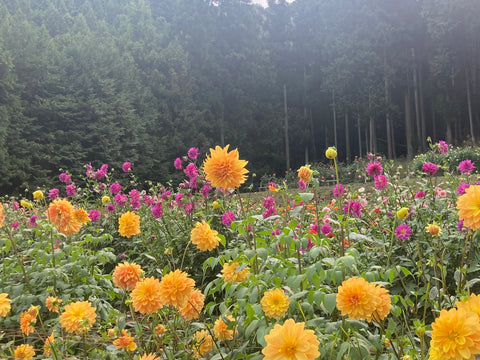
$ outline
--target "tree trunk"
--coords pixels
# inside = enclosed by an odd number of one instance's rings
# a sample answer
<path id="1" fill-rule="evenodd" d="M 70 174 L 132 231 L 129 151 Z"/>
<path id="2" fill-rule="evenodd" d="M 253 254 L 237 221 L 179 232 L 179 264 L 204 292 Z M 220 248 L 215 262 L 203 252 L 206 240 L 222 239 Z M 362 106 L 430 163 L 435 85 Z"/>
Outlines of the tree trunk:
<path id="1" fill-rule="evenodd" d="M 466 85 L 467 97 L 468 113 L 469 117 L 470 133 L 472 144 L 473 147 L 475 147 L 475 142 L 474 127 L 473 122 L 472 107 L 471 94 L 470 85 L 470 81 L 468 71 L 468 66 L 469 65 L 465 66 L 465 75 Z"/>
<path id="2" fill-rule="evenodd" d="M 369 126 L 366 126 L 364 131 L 365 139 L 365 148 L 366 146 L 365 152 L 368 158 L 368 153 L 372 151 L 371 150 L 369 147 Z"/>
<path id="3" fill-rule="evenodd" d="M 316 159 L 316 151 L 317 153 L 316 147 L 315 136 L 313 119 L 312 114 L 312 110 L 310 107 L 309 112 L 309 118 L 311 133 L 312 152 L 312 158 L 315 159 Z"/>
<path id="4" fill-rule="evenodd" d="M 289 148 L 288 123 L 288 118 L 287 99 L 286 84 L 284 84 L 284 104 L 285 122 L 284 127 L 285 125 L 285 145 L 286 165 L 286 170 L 290 170 L 290 159 Z"/>
<path id="5" fill-rule="evenodd" d="M 346 150 L 346 162 L 349 163 L 351 162 L 350 140 L 349 127 L 349 117 L 348 113 L 349 112 L 345 113 L 345 132 Z"/>
<path id="6" fill-rule="evenodd" d="M 370 147 L 369 145 L 370 150 L 373 154 L 377 154 L 377 145 L 376 130 L 376 126 L 374 117 L 370 114 L 369 121 L 369 129 Z M 371 107 L 371 97 L 369 94 L 369 111 Z M 368 112 L 371 113 L 371 111 Z"/>
<path id="7" fill-rule="evenodd" d="M 334 131 L 334 145 L 338 150 L 337 135 L 337 124 L 336 109 L 335 96 L 335 92 L 333 89 L 332 94 L 332 101 L 333 113 Z"/>
<path id="8" fill-rule="evenodd" d="M 414 94 L 415 112 L 416 124 L 417 136 L 419 140 L 418 143 L 418 150 L 423 153 L 424 149 L 424 135 L 422 132 L 420 109 L 419 92 L 418 88 L 417 69 L 416 65 L 415 52 L 414 48 L 411 49 L 413 61 L 413 80 Z"/>
<path id="9" fill-rule="evenodd" d="M 389 82 L 387 74 L 387 64 L 385 52 L 384 53 L 384 90 L 385 94 L 386 116 L 385 120 L 386 122 L 386 131 L 387 149 L 388 159 L 392 159 L 393 155 L 392 136 L 392 132 L 391 128 L 392 126 L 390 116 L 390 95 Z"/>
<path id="10" fill-rule="evenodd" d="M 405 114 L 405 124 L 407 152 L 407 157 L 410 161 L 414 156 L 413 135 L 412 112 L 411 105 L 411 100 L 410 87 L 405 92 L 404 96 Z"/>
<path id="11" fill-rule="evenodd" d="M 361 129 L 360 120 L 360 116 L 357 115 L 357 130 L 358 136 L 359 154 L 359 158 L 362 158 L 362 142 Z"/>

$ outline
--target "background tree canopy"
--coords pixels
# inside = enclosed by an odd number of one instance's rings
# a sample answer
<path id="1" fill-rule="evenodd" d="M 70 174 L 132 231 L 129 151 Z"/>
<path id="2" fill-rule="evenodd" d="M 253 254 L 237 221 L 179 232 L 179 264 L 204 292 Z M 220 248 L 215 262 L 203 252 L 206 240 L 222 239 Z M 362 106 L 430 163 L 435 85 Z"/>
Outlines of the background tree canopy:
<path id="1" fill-rule="evenodd" d="M 296 169 L 307 161 L 322 161 L 325 146 L 336 145 L 345 161 L 369 152 L 381 152 L 391 158 L 401 155 L 412 156 L 426 147 L 426 138 L 443 139 L 452 144 L 473 143 L 480 135 L 478 70 L 480 54 L 480 2 L 476 0 L 314 0 L 270 0 L 267 8 L 250 4 L 250 0 L 101 0 L 2 0 L 0 8 L 0 194 L 14 194 L 32 186 L 53 184 L 62 168 L 78 175 L 88 162 L 97 167 L 104 163 L 117 168 L 125 161 L 132 161 L 137 177 L 164 183 L 174 176 L 173 160 L 195 145 L 203 153 L 216 144 L 238 147 L 252 174 L 281 173 L 289 166 Z M 285 100 L 288 108 L 288 148 L 285 139 Z"/>

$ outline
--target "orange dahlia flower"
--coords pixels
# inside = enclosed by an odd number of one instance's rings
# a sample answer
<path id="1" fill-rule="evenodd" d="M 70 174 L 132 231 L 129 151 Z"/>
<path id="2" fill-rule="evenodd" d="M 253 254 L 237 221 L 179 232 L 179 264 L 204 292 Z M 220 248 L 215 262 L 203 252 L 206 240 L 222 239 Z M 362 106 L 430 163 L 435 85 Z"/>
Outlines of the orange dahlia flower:
<path id="1" fill-rule="evenodd" d="M 207 180 L 210 181 L 213 186 L 227 190 L 237 188 L 246 181 L 246 175 L 248 171 L 245 167 L 248 162 L 244 160 L 239 160 L 239 154 L 237 149 L 228 152 L 229 145 L 227 145 L 223 148 L 217 146 L 213 149 L 210 149 L 210 156 L 208 155 L 203 164 L 205 175 Z"/>
<path id="2" fill-rule="evenodd" d="M 17 359 L 29 360 L 34 358 L 33 357 L 35 356 L 35 352 L 33 347 L 31 345 L 27 344 L 24 344 L 17 346 L 14 352 L 14 358 Z"/>
<path id="3" fill-rule="evenodd" d="M 235 332 L 236 328 L 235 324 L 235 320 L 232 315 L 227 315 L 219 318 L 215 321 L 213 329 L 215 337 L 219 340 L 232 340 L 234 337 Z M 223 318 L 227 319 L 228 321 L 227 320 L 228 325 L 224 322 Z"/>
<path id="4" fill-rule="evenodd" d="M 240 264 L 236 261 L 229 261 L 228 263 L 224 263 L 222 271 L 222 275 L 225 282 L 231 282 L 235 283 L 242 282 L 246 280 L 250 273 L 249 267 L 244 264 Z"/>
<path id="5" fill-rule="evenodd" d="M 44 351 L 43 352 L 45 356 L 50 357 L 50 356 L 52 352 L 52 348 L 54 341 L 54 332 L 52 332 L 50 336 L 45 340 L 43 348 Z"/>
<path id="6" fill-rule="evenodd" d="M 194 289 L 195 283 L 193 279 L 189 278 L 187 273 L 184 272 L 177 269 L 178 270 L 169 273 L 163 277 L 160 283 L 160 292 L 159 296 L 164 304 L 174 306 L 179 309 L 183 308 L 187 303 Z"/>
<path id="7" fill-rule="evenodd" d="M 96 308 L 92 307 L 90 301 L 83 301 L 81 302 L 74 302 L 70 304 L 65 306 L 64 312 L 60 315 L 60 323 L 63 328 L 69 333 L 77 333 L 75 334 L 86 333 L 92 327 L 96 320 Z"/>
<path id="8" fill-rule="evenodd" d="M 87 212 L 82 208 L 78 209 L 73 211 L 73 219 L 77 222 L 83 224 L 87 223 L 87 222 L 91 221 Z"/>
<path id="9" fill-rule="evenodd" d="M 132 337 L 127 333 L 125 329 L 122 329 L 122 335 L 124 335 L 120 337 L 114 341 L 113 342 L 117 349 L 124 349 L 127 351 L 134 351 L 137 347 L 136 343 L 134 341 L 134 337 Z"/>
<path id="10" fill-rule="evenodd" d="M 310 169 L 310 165 L 305 165 L 307 166 L 302 166 L 298 171 L 298 176 L 300 180 L 306 183 L 310 182 L 312 174 L 313 174 L 313 170 Z"/>
<path id="11" fill-rule="evenodd" d="M 141 268 L 141 266 L 135 263 L 123 262 L 125 263 L 118 264 L 115 268 L 112 275 L 112 280 L 115 285 L 121 289 L 125 290 L 130 291 L 134 289 L 136 284 L 141 278 L 144 272 Z"/>
<path id="12" fill-rule="evenodd" d="M 456 207 L 459 211 L 458 212 L 459 219 L 464 221 L 464 226 L 470 228 L 474 231 L 480 229 L 480 185 L 469 185 L 471 186 L 465 189 L 465 193 L 458 198 Z"/>
<path id="13" fill-rule="evenodd" d="M 209 334 L 207 330 L 199 330 L 193 335 L 194 345 L 194 358 L 199 358 L 203 356 L 214 349 L 214 344 L 212 336 Z"/>
<path id="14" fill-rule="evenodd" d="M 118 221 L 119 225 L 118 231 L 122 237 L 123 236 L 129 238 L 134 235 L 141 234 L 140 225 L 140 216 L 131 211 L 127 211 L 121 215 Z"/>
<path id="15" fill-rule="evenodd" d="M 474 359 L 476 354 L 480 354 L 480 342 L 479 319 L 475 313 L 471 312 L 467 312 L 453 308 L 449 310 L 441 310 L 440 315 L 432 325 L 430 348 L 430 354 L 429 359 L 434 360 L 440 359 L 445 360 Z"/>
<path id="16" fill-rule="evenodd" d="M 480 295 L 475 295 L 477 294 L 472 293 L 469 297 L 461 301 L 457 301 L 456 304 L 457 309 L 462 310 L 463 310 L 468 313 L 469 312 L 473 312 L 477 314 L 480 318 Z"/>
<path id="17" fill-rule="evenodd" d="M 49 206 L 47 212 L 47 216 L 50 222 L 56 227 L 58 231 L 66 235 L 72 235 L 78 232 L 81 228 L 82 224 L 75 220 L 74 215 L 75 210 L 72 204 L 68 200 L 64 199 L 55 199 Z"/>
<path id="18" fill-rule="evenodd" d="M 56 297 L 50 296 L 45 300 L 46 306 L 49 311 L 58 313 L 59 311 L 59 307 L 62 302 L 62 299 Z"/>
<path id="19" fill-rule="evenodd" d="M 391 302 L 391 298 L 387 289 L 386 289 L 380 284 L 374 285 L 374 295 L 376 303 L 376 308 L 372 315 L 374 319 L 378 322 L 386 318 L 390 312 L 392 307 Z M 372 318 L 367 318 L 368 322 Z"/>
<path id="20" fill-rule="evenodd" d="M 0 316 L 2 317 L 6 317 L 6 316 L 11 309 L 11 304 L 10 306 L 11 299 L 8 298 L 8 294 L 6 293 L 0 293 Z"/>
<path id="21" fill-rule="evenodd" d="M 197 222 L 192 230 L 191 229 L 190 239 L 193 244 L 196 245 L 199 250 L 203 251 L 207 251 L 215 249 L 219 243 L 218 232 L 211 229 L 208 223 L 204 221 L 201 222 L 203 223 Z"/>
<path id="22" fill-rule="evenodd" d="M 338 289 L 338 293 L 336 297 L 336 306 L 341 312 L 342 316 L 348 315 L 352 319 L 371 319 L 372 316 L 377 306 L 377 300 L 375 296 L 375 286 L 361 277 L 353 277 L 344 281 Z"/>
<path id="23" fill-rule="evenodd" d="M 32 315 L 30 312 L 26 311 L 27 312 L 23 312 L 20 316 L 20 326 L 22 333 L 26 335 L 27 336 L 35 331 L 35 327 L 36 321 L 37 321 L 36 316 Z"/>
<path id="24" fill-rule="evenodd" d="M 205 298 L 201 291 L 197 289 L 194 289 L 191 294 L 189 299 L 184 307 L 180 308 L 179 311 L 183 318 L 187 320 L 191 320 L 196 319 L 199 317 L 202 310 L 204 306 L 204 300 Z"/>
<path id="25" fill-rule="evenodd" d="M 164 303 L 162 300 L 160 293 L 161 291 L 160 281 L 154 277 L 150 277 L 141 280 L 136 283 L 135 287 L 131 293 L 131 297 L 132 301 L 135 311 L 139 312 L 142 314 L 151 314 L 156 312 L 163 307 Z"/>
<path id="26" fill-rule="evenodd" d="M 277 288 L 265 292 L 261 300 L 262 309 L 267 317 L 274 318 L 280 318 L 285 316 L 290 304 L 288 297 L 283 290 Z"/>
<path id="27" fill-rule="evenodd" d="M 292 319 L 287 319 L 283 325 L 275 324 L 274 328 L 264 338 L 267 344 L 265 348 L 262 351 L 265 360 L 313 360 L 319 357 L 320 353 L 318 347 L 320 343 L 313 330 L 305 330 L 303 322 L 297 323 Z"/>

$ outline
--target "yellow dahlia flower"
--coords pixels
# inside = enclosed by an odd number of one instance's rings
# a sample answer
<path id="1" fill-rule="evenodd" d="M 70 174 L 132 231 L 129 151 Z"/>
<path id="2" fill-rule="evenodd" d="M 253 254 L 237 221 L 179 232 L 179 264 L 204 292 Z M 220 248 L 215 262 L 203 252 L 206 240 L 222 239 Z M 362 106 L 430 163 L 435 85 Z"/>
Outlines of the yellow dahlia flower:
<path id="1" fill-rule="evenodd" d="M 193 244 L 197 246 L 200 251 L 207 251 L 215 249 L 218 246 L 219 242 L 218 232 L 211 229 L 209 224 L 203 220 L 202 223 L 198 222 L 196 223 L 194 228 L 191 230 L 190 239 Z"/>
<path id="2" fill-rule="evenodd" d="M 65 306 L 64 312 L 60 315 L 60 323 L 63 328 L 69 333 L 86 333 L 92 327 L 96 320 L 96 308 L 92 307 L 90 301 L 84 301 L 80 302 L 75 302 Z"/>
<path id="3" fill-rule="evenodd" d="M 313 330 L 305 330 L 303 322 L 297 323 L 292 319 L 287 319 L 283 325 L 275 324 L 274 328 L 264 338 L 267 344 L 265 348 L 262 351 L 265 360 L 314 360 L 320 356 L 320 352 L 318 351 L 319 341 Z"/>
<path id="4" fill-rule="evenodd" d="M 22 333 L 26 335 L 27 336 L 35 331 L 35 325 L 37 320 L 36 317 L 27 311 L 23 312 L 20 316 L 20 326 Z"/>
<path id="5" fill-rule="evenodd" d="M 248 161 L 243 160 L 239 160 L 239 154 L 237 149 L 228 152 L 229 145 L 227 145 L 223 148 L 216 146 L 215 149 L 210 149 L 210 155 L 208 155 L 203 164 L 206 179 L 214 186 L 217 188 L 222 188 L 226 190 L 237 188 L 246 181 L 246 175 L 248 171 L 245 167 Z"/>
<path id="6" fill-rule="evenodd" d="M 408 216 L 409 210 L 409 209 L 404 207 L 399 210 L 398 210 L 396 214 L 399 219 L 404 219 Z"/>
<path id="7" fill-rule="evenodd" d="M 457 206 L 459 219 L 464 221 L 464 226 L 470 228 L 474 231 L 480 229 L 480 185 L 469 185 L 471 186 L 465 189 L 465 193 L 458 198 L 457 202 Z"/>
<path id="8" fill-rule="evenodd" d="M 378 284 L 374 286 L 374 295 L 376 303 L 376 308 L 372 315 L 374 319 L 378 322 L 386 318 L 390 312 L 392 306 L 391 302 L 391 298 L 387 289 L 385 289 L 382 285 Z M 368 322 L 371 320 L 367 318 Z"/>
<path id="9" fill-rule="evenodd" d="M 283 290 L 277 288 L 265 292 L 261 300 L 261 305 L 262 309 L 267 317 L 274 318 L 280 318 L 285 316 L 290 304 L 288 297 Z"/>
<path id="10" fill-rule="evenodd" d="M 118 221 L 119 225 L 118 231 L 122 237 L 123 236 L 129 238 L 134 235 L 141 234 L 140 225 L 140 216 L 131 211 L 127 211 L 121 215 Z"/>
<path id="11" fill-rule="evenodd" d="M 74 210 L 73 215 L 73 219 L 77 222 L 83 224 L 87 223 L 87 222 L 91 221 L 87 212 L 82 208 Z"/>
<path id="12" fill-rule="evenodd" d="M 132 301 L 135 311 L 139 312 L 142 314 L 151 314 L 156 312 L 163 307 L 164 303 L 160 295 L 161 290 L 160 281 L 154 277 L 150 277 L 141 280 L 136 283 L 135 287 L 131 293 L 131 297 Z"/>
<path id="13" fill-rule="evenodd" d="M 8 298 L 8 294 L 6 293 L 0 293 L 0 317 L 6 317 L 6 316 L 11 309 L 11 304 L 10 306 L 11 299 Z"/>
<path id="14" fill-rule="evenodd" d="M 336 147 L 330 147 L 326 150 L 325 155 L 327 158 L 332 160 L 336 158 L 337 156 L 337 152 L 335 148 Z"/>
<path id="15" fill-rule="evenodd" d="M 31 360 L 35 356 L 35 352 L 33 347 L 31 345 L 27 344 L 23 344 L 18 346 L 17 346 L 14 352 L 14 358 L 16 359 Z"/>
<path id="16" fill-rule="evenodd" d="M 37 200 L 42 200 L 44 197 L 44 195 L 42 191 L 40 190 L 36 190 L 38 191 L 33 192 L 33 194 L 32 194 L 34 199 Z"/>
<path id="17" fill-rule="evenodd" d="M 467 312 L 453 308 L 449 310 L 441 310 L 440 315 L 432 325 L 429 360 L 447 360 L 474 359 L 476 354 L 480 354 L 480 339 L 479 318 L 474 312 Z"/>
<path id="18" fill-rule="evenodd" d="M 156 357 L 156 355 L 152 353 L 146 354 L 148 353 L 144 353 L 138 360 L 160 360 L 160 358 Z"/>

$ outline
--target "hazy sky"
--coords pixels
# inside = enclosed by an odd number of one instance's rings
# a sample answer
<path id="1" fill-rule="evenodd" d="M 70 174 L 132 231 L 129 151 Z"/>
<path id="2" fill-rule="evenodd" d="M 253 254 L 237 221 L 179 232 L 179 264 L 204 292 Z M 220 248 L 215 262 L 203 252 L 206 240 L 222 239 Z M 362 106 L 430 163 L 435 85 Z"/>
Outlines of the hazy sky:
<path id="1" fill-rule="evenodd" d="M 268 0 L 252 0 L 252 3 L 257 4 L 259 4 L 265 7 L 267 6 L 268 2 Z M 296 0 L 294 0 L 287 0 L 287 2 L 292 2 Z"/>

